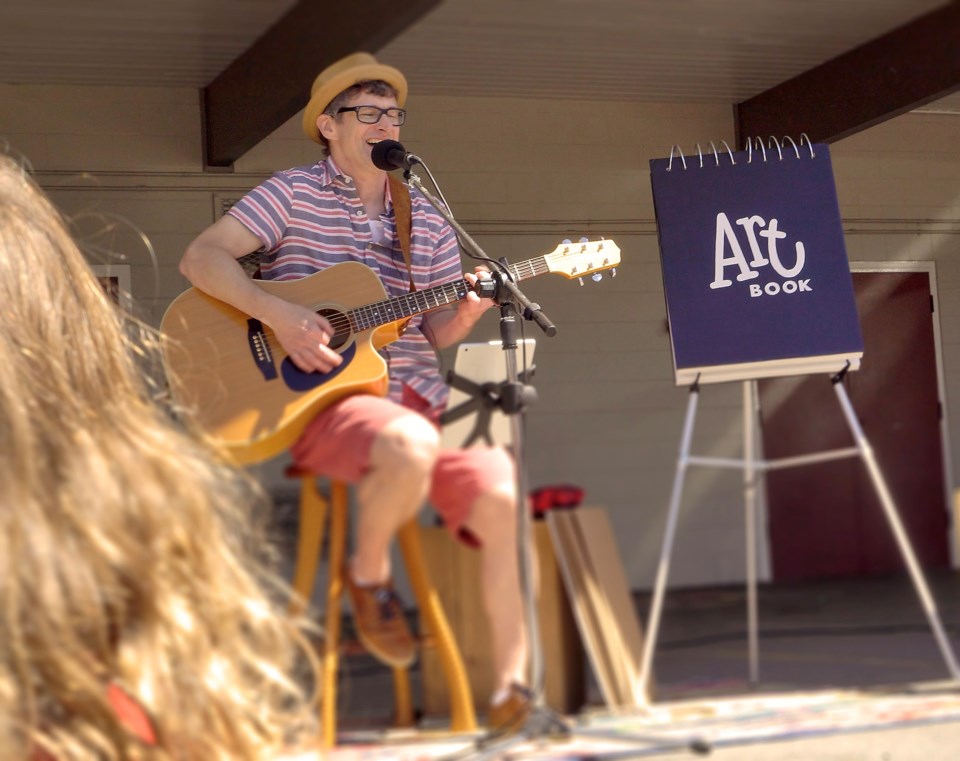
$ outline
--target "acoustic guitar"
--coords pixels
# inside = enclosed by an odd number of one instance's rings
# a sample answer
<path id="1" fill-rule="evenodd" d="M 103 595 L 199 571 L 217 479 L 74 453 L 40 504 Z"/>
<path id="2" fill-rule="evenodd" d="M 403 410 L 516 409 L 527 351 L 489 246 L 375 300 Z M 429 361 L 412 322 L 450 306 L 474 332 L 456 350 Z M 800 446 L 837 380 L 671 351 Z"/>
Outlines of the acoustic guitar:
<path id="1" fill-rule="evenodd" d="M 345 396 L 358 393 L 385 394 L 388 387 L 387 364 L 377 351 L 400 336 L 400 323 L 413 316 L 465 299 L 470 287 L 465 279 L 389 299 L 377 275 L 363 264 L 350 262 L 336 265 L 294 281 L 255 281 L 259 287 L 285 300 L 311 308 L 329 320 L 335 331 L 329 345 L 344 358 L 341 364 L 328 373 L 300 371 L 283 350 L 269 326 L 193 287 L 176 298 L 165 313 L 161 325 L 164 360 L 175 400 L 193 412 L 203 429 L 241 465 L 267 459 L 289 448 L 317 412 Z M 516 281 L 550 273 L 575 278 L 618 266 L 621 252 L 612 240 L 562 244 L 548 254 L 510 266 Z"/>

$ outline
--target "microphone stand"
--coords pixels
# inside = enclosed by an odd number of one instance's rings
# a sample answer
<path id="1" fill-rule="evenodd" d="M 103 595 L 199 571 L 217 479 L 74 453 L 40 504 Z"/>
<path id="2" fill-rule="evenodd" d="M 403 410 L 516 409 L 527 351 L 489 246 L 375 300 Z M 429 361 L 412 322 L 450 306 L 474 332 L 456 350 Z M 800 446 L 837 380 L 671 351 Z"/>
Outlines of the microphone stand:
<path id="1" fill-rule="evenodd" d="M 500 305 L 499 294 L 502 290 L 507 290 L 515 303 L 523 307 L 522 313 L 525 319 L 534 321 L 548 337 L 556 336 L 557 328 L 542 311 L 540 305 L 530 301 L 516 285 L 506 265 L 491 258 L 462 227 L 452 215 L 445 204 L 435 197 L 424 187 L 419 178 L 411 169 L 405 169 L 404 176 L 409 184 L 421 192 L 431 204 L 451 226 L 474 258 L 489 262 L 497 266 L 498 270 L 490 275 L 498 282 L 494 294 L 485 293 L 481 294 L 493 297 Z M 508 354 L 507 360 L 509 365 L 510 359 Z"/>
<path id="2" fill-rule="evenodd" d="M 525 462 L 524 403 L 504 404 L 500 401 L 510 421 L 512 440 L 511 448 L 516 468 L 518 554 L 524 617 L 528 638 L 531 710 L 523 725 L 515 731 L 491 733 L 475 741 L 474 747 L 446 757 L 450 759 L 478 759 L 495 758 L 508 747 L 529 740 L 547 737 L 568 738 L 574 733 L 567 721 L 545 704 L 543 654 L 533 585 L 532 520 L 526 497 L 529 490 Z M 534 397 L 519 380 L 516 361 L 518 313 L 537 324 L 549 338 L 557 334 L 557 328 L 543 312 L 539 304 L 530 301 L 515 284 L 505 260 L 499 262 L 488 256 L 456 220 L 445 204 L 427 190 L 409 165 L 402 174 L 412 188 L 416 188 L 451 226 L 472 256 L 496 265 L 497 269 L 490 274 L 495 286 L 491 289 L 481 286 L 480 295 L 493 298 L 500 307 L 500 332 L 508 376 L 500 399 L 517 400 Z M 708 753 L 711 747 L 701 739 L 654 738 L 579 727 L 575 734 L 626 742 L 637 741 L 657 745 L 665 749 L 686 747 L 698 753 Z M 428 167 L 417 157 L 411 155 L 431 175 Z"/>

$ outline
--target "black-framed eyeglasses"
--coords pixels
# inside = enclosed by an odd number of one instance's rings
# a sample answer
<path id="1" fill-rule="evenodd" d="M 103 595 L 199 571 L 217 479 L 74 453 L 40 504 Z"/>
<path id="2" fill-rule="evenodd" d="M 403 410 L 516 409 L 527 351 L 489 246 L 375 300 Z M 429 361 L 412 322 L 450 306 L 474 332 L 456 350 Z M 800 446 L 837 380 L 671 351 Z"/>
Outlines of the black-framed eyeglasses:
<path id="1" fill-rule="evenodd" d="M 338 109 L 337 114 L 351 111 L 356 113 L 358 121 L 368 124 L 377 124 L 385 114 L 394 126 L 400 126 L 405 122 L 406 112 L 404 109 L 396 107 L 386 108 L 381 108 L 371 105 L 358 105 L 360 106 L 342 107 Z"/>

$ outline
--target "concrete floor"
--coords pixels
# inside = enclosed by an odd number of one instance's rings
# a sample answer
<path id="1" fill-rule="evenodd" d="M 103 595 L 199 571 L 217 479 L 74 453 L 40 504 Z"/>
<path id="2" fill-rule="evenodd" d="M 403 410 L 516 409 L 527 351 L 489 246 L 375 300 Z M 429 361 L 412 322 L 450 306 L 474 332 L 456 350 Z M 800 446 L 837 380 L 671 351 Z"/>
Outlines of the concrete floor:
<path id="1" fill-rule="evenodd" d="M 750 683 L 745 590 L 739 586 L 669 591 L 666 598 L 654 661 L 656 681 L 655 701 L 680 700 L 702 696 L 746 694 L 752 692 L 882 686 L 944 680 L 951 676 L 912 585 L 906 576 L 877 579 L 854 579 L 785 586 L 761 586 L 759 590 L 759 683 Z M 389 671 L 364 654 L 347 656 L 341 664 L 341 711 L 346 719 L 389 716 L 392 704 Z M 954 649 L 960 654 L 960 574 L 950 573 L 927 578 Z M 585 666 L 588 689 L 585 707 L 602 707 L 602 699 L 588 661 Z M 649 604 L 649 595 L 636 594 L 638 615 L 643 621 Z M 419 684 L 419 669 L 415 665 L 411 673 L 415 690 Z"/>
<path id="2" fill-rule="evenodd" d="M 938 689 L 953 690 L 947 666 L 908 576 L 878 579 L 853 579 L 798 585 L 764 586 L 759 589 L 759 684 L 749 680 L 745 589 L 728 587 L 680 590 L 668 592 L 655 656 L 656 704 L 671 705 L 678 702 L 849 688 L 901 691 L 938 682 Z M 953 722 L 751 745 L 715 748 L 711 758 L 733 760 L 896 761 L 900 759 L 943 761 L 960 759 L 960 722 Z M 389 671 L 363 654 L 343 659 L 339 706 L 341 727 L 348 732 L 387 725 L 393 704 Z M 953 648 L 960 652 L 960 574 L 946 573 L 927 578 Z M 587 659 L 587 700 L 581 715 L 605 710 Z M 643 621 L 649 604 L 648 594 L 636 594 L 638 614 Z M 649 750 L 639 746 L 636 753 L 609 755 L 618 758 L 651 755 Z M 415 696 L 421 680 L 416 666 L 411 673 Z M 442 718 L 424 717 L 422 726 L 436 726 Z M 568 757 L 558 745 L 557 757 Z M 662 755 L 676 756 L 677 750 Z"/>
<path id="3" fill-rule="evenodd" d="M 763 690 L 862 687 L 945 679 L 950 675 L 913 585 L 905 573 L 896 577 L 829 581 L 795 585 L 770 585 L 759 587 L 759 688 Z M 750 689 L 749 678 L 745 590 L 741 587 L 689 590 L 668 593 L 655 662 L 659 692 L 664 698 L 685 697 L 706 689 Z M 943 624 L 955 649 L 960 650 L 960 574 L 944 573 L 927 577 Z M 641 615 L 647 610 L 647 596 L 639 595 L 638 604 Z"/>
<path id="4" fill-rule="evenodd" d="M 894 577 L 851 579 L 792 585 L 762 585 L 759 590 L 759 683 L 751 684 L 748 657 L 746 594 L 744 586 L 671 590 L 666 597 L 654 662 L 656 705 L 754 695 L 806 693 L 844 688 L 898 692 L 939 683 L 938 689 L 957 690 L 910 579 L 905 572 Z M 960 759 L 960 721 L 937 724 L 883 728 L 866 733 L 832 735 L 789 741 L 715 748 L 712 758 L 724 760 L 829 761 L 949 761 Z M 393 703 L 391 671 L 363 653 L 341 658 L 338 703 L 339 727 L 347 733 L 389 726 Z M 960 652 L 960 573 L 949 572 L 927 575 L 935 602 L 954 651 Z M 290 542 L 296 531 L 295 511 L 290 507 L 274 526 L 274 536 L 280 539 L 282 556 L 292 557 Z M 581 716 L 605 710 L 589 661 L 585 657 L 586 697 Z M 635 594 L 638 619 L 647 618 L 649 594 Z M 420 669 L 415 665 L 410 673 L 415 702 L 421 688 Z M 443 726 L 444 717 L 421 717 L 422 728 Z M 322 573 L 312 602 L 316 610 L 322 601 Z M 557 757 L 570 758 L 558 748 Z M 636 755 L 650 755 L 640 748 Z"/>

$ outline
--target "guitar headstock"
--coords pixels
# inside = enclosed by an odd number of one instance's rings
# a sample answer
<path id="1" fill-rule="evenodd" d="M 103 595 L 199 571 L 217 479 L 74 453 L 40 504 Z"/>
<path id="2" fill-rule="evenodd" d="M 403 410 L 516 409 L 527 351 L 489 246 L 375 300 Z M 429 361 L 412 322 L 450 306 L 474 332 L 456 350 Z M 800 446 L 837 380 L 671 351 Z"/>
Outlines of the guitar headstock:
<path id="1" fill-rule="evenodd" d="M 616 268 L 620 263 L 620 248 L 611 240 L 601 240 L 597 241 L 565 242 L 544 257 L 551 273 L 561 274 L 570 279 L 577 278 L 599 271 Z"/>

